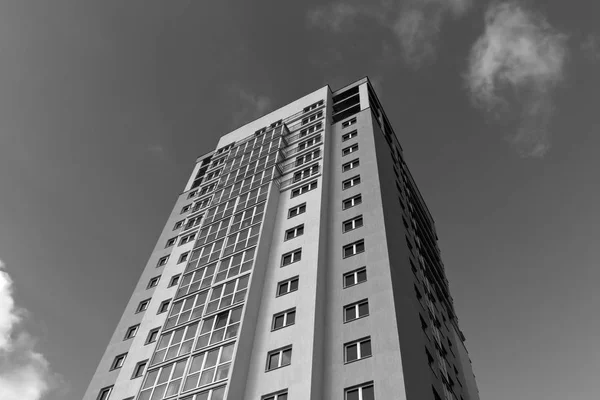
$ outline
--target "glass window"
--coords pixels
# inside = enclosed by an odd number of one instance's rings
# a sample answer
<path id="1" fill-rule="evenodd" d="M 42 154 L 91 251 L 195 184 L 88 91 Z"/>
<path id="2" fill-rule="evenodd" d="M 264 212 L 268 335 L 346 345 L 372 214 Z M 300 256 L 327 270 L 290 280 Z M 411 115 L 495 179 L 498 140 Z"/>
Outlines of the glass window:
<path id="1" fill-rule="evenodd" d="M 286 366 L 291 364 L 292 351 L 292 347 L 290 346 L 284 348 L 272 351 L 267 354 L 267 365 L 266 370 L 269 371 Z"/>
<path id="2" fill-rule="evenodd" d="M 343 275 L 343 284 L 345 288 L 359 284 L 365 282 L 367 279 L 367 274 L 366 267 L 363 267 L 356 270 L 348 272 Z"/>
<path id="3" fill-rule="evenodd" d="M 364 300 L 348 305 L 344 307 L 344 322 L 348 322 L 356 319 L 364 317 L 369 315 L 369 309 L 368 300 Z"/>

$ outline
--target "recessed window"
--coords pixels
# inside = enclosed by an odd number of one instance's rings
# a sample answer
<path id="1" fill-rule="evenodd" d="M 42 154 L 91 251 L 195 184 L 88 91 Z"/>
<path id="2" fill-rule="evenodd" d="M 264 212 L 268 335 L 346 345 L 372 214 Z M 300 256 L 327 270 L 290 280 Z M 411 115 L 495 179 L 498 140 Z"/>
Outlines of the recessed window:
<path id="1" fill-rule="evenodd" d="M 375 400 L 374 393 L 374 387 L 372 382 L 368 382 L 370 383 L 365 383 L 358 386 L 353 387 L 345 389 L 345 400 Z"/>
<path id="2" fill-rule="evenodd" d="M 323 105 L 323 100 L 320 101 L 309 106 L 304 108 L 303 111 L 303 113 L 306 113 L 311 111 Z M 279 400 L 278 398 L 277 400 Z"/>
<path id="3" fill-rule="evenodd" d="M 192 206 L 188 204 L 183 207 L 182 206 L 181 213 L 181 214 L 185 213 L 189 211 L 191 207 Z"/>
<path id="4" fill-rule="evenodd" d="M 172 276 L 170 281 L 168 287 L 171 287 L 177 285 L 179 283 L 180 277 L 181 275 L 179 274 L 177 275 Z"/>
<path id="5" fill-rule="evenodd" d="M 356 270 L 348 272 L 343 275 L 343 287 L 345 288 L 353 286 L 367 281 L 367 274 L 366 267 L 363 267 Z"/>
<path id="6" fill-rule="evenodd" d="M 261 400 L 288 400 L 288 392 L 287 390 L 283 390 L 276 393 L 272 393 L 261 397 Z"/>
<path id="7" fill-rule="evenodd" d="M 182 237 L 179 244 L 180 246 L 188 243 L 195 239 L 196 235 L 196 232 L 189 235 Z"/>
<path id="8" fill-rule="evenodd" d="M 162 302 L 159 307 L 157 314 L 160 314 L 165 312 L 169 310 L 168 309 L 170 303 L 170 299 Z"/>
<path id="9" fill-rule="evenodd" d="M 357 176 L 350 178 L 344 181 L 343 180 L 342 186 L 343 190 L 345 190 L 355 186 L 361 183 L 361 180 L 360 175 L 357 175 Z"/>
<path id="10" fill-rule="evenodd" d="M 148 299 L 141 301 L 138 305 L 137 310 L 136 308 L 136 313 L 142 312 L 147 310 L 148 306 L 150 302 L 150 299 Z"/>
<path id="11" fill-rule="evenodd" d="M 143 360 L 145 361 L 138 362 L 135 367 L 134 370 L 134 372 L 132 376 L 132 379 L 134 379 L 142 376 L 143 374 L 148 361 L 149 360 Z"/>
<path id="12" fill-rule="evenodd" d="M 312 182 L 311 182 L 300 187 L 292 190 L 291 193 L 291 198 L 293 198 L 312 190 L 317 188 L 317 182 L 316 180 Z"/>
<path id="13" fill-rule="evenodd" d="M 269 352 L 267 356 L 267 365 L 266 370 L 269 371 L 286 366 L 291 364 L 292 350 L 292 346 L 287 346 L 287 347 Z"/>
<path id="14" fill-rule="evenodd" d="M 345 233 L 363 226 L 363 219 L 362 215 L 357 216 L 342 223 L 343 227 L 343 232 Z"/>
<path id="15" fill-rule="evenodd" d="M 301 138 L 309 135 L 313 133 L 322 128 L 322 123 L 320 122 L 318 123 L 313 125 L 307 128 L 301 130 L 298 136 Z"/>
<path id="16" fill-rule="evenodd" d="M 367 299 L 348 305 L 344 307 L 344 322 L 349 322 L 369 315 L 369 309 L 368 300 Z"/>
<path id="17" fill-rule="evenodd" d="M 313 151 L 297 157 L 295 163 L 294 167 L 297 167 L 302 165 L 312 160 L 316 159 L 321 156 L 320 155 L 320 148 L 319 150 L 318 148 Z"/>
<path id="18" fill-rule="evenodd" d="M 138 324 L 128 328 L 125 335 L 124 340 L 127 340 L 132 338 L 135 337 L 139 329 L 139 324 Z"/>
<path id="19" fill-rule="evenodd" d="M 189 192 L 187 198 L 189 199 L 194 197 L 198 193 L 197 190 L 192 190 L 194 191 Z"/>
<path id="20" fill-rule="evenodd" d="M 147 286 L 147 289 L 153 288 L 157 286 L 159 282 L 160 278 L 160 276 L 155 277 L 151 278 Z"/>
<path id="21" fill-rule="evenodd" d="M 160 267 L 166 265 L 169 258 L 169 256 L 165 256 L 161 258 L 160 258 L 157 264 L 157 267 Z"/>
<path id="22" fill-rule="evenodd" d="M 173 230 L 175 230 L 179 229 L 183 226 L 184 222 L 184 220 L 182 220 L 177 222 L 176 222 L 173 228 Z"/>
<path id="23" fill-rule="evenodd" d="M 365 250 L 364 240 L 361 240 L 347 245 L 343 247 L 343 257 L 346 258 L 353 256 L 360 253 L 364 252 Z"/>
<path id="24" fill-rule="evenodd" d="M 175 238 L 172 238 L 167 241 L 165 247 L 166 248 L 173 246 L 176 242 L 177 240 L 176 236 Z"/>
<path id="25" fill-rule="evenodd" d="M 355 160 L 348 162 L 342 165 L 342 171 L 345 172 L 346 172 L 359 166 L 359 159 L 355 159 Z"/>
<path id="26" fill-rule="evenodd" d="M 157 339 L 159 334 L 160 328 L 153 328 L 148 334 L 145 344 L 147 344 L 155 342 Z"/>
<path id="27" fill-rule="evenodd" d="M 305 212 L 306 212 L 306 203 L 304 203 L 297 206 L 290 208 L 288 212 L 288 218 L 292 218 L 296 216 Z"/>
<path id="28" fill-rule="evenodd" d="M 347 199 L 343 200 L 342 207 L 343 210 L 353 207 L 362 203 L 362 198 L 361 194 L 357 195 Z"/>
<path id="29" fill-rule="evenodd" d="M 272 327 L 272 331 L 280 329 L 294 324 L 295 322 L 296 309 L 294 308 L 283 312 L 278 313 L 273 316 Z"/>
<path id="30" fill-rule="evenodd" d="M 290 229 L 288 229 L 285 233 L 285 239 L 286 241 L 297 237 L 303 235 L 304 231 L 304 226 L 303 224 Z"/>
<path id="31" fill-rule="evenodd" d="M 319 171 L 319 164 L 315 164 L 310 167 L 306 168 L 301 171 L 296 172 L 293 177 L 293 183 L 298 182 L 311 176 L 318 173 Z"/>
<path id="32" fill-rule="evenodd" d="M 108 400 L 113 387 L 114 386 L 109 386 L 111 387 L 106 387 L 100 390 L 99 394 L 98 395 L 97 400 Z"/>
<path id="33" fill-rule="evenodd" d="M 359 150 L 358 144 L 354 144 L 352 145 L 347 147 L 343 149 L 342 150 L 342 156 L 345 156 L 355 152 Z"/>
<path id="34" fill-rule="evenodd" d="M 187 261 L 190 252 L 188 251 L 189 252 L 182 253 L 179 258 L 178 260 L 178 264 L 182 263 L 186 261 Z"/>
<path id="35" fill-rule="evenodd" d="M 278 297 L 289 293 L 298 290 L 299 282 L 299 277 L 297 276 L 278 283 L 277 288 L 277 295 Z"/>
<path id="36" fill-rule="evenodd" d="M 356 124 L 357 121 L 356 118 L 353 118 L 349 120 L 342 123 L 342 126 L 343 128 L 348 127 L 352 125 Z"/>
<path id="37" fill-rule="evenodd" d="M 354 130 L 354 131 L 347 133 L 342 136 L 342 141 L 346 141 L 351 139 L 357 136 L 358 134 L 357 130 Z"/>
<path id="38" fill-rule="evenodd" d="M 282 256 L 282 259 L 281 266 L 286 266 L 298 261 L 302 260 L 301 259 L 302 249 L 298 249 L 291 252 L 287 253 Z"/>
<path id="39" fill-rule="evenodd" d="M 323 115 L 321 111 L 320 111 L 317 113 L 313 114 L 310 116 L 303 119 L 302 120 L 302 125 L 305 125 L 314 121 L 320 118 L 322 118 Z"/>
<path id="40" fill-rule="evenodd" d="M 344 345 L 344 349 L 345 363 L 356 361 L 360 359 L 366 358 L 372 355 L 371 345 L 371 341 L 370 336 L 366 338 L 347 343 Z"/>
<path id="41" fill-rule="evenodd" d="M 127 353 L 125 353 L 117 356 L 116 356 L 111 365 L 110 371 L 111 370 L 113 370 L 121 368 L 123 366 Z"/>

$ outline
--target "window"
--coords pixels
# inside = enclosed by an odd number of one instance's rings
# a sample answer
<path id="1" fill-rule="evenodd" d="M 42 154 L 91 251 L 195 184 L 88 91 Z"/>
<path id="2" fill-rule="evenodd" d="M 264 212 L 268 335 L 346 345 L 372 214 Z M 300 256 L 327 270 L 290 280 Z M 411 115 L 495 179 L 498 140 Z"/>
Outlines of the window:
<path id="1" fill-rule="evenodd" d="M 242 311 L 242 306 L 230 310 L 224 311 L 207 318 L 202 321 L 202 327 L 199 333 L 194 350 L 196 351 L 210 345 L 233 338 L 237 337 Z"/>
<path id="2" fill-rule="evenodd" d="M 180 279 L 180 274 L 172 276 L 172 277 L 169 283 L 168 287 L 172 287 L 178 284 Z"/>
<path id="3" fill-rule="evenodd" d="M 359 159 L 355 159 L 355 160 L 349 162 L 342 165 L 342 172 L 346 172 L 359 166 Z"/>
<path id="4" fill-rule="evenodd" d="M 294 167 L 297 167 L 303 165 L 303 164 L 320 157 L 320 149 L 317 148 L 317 149 L 311 152 L 309 152 L 301 156 L 296 157 L 296 159 Z"/>
<path id="5" fill-rule="evenodd" d="M 139 329 L 139 324 L 138 324 L 128 328 L 125 335 L 124 340 L 127 340 L 132 338 L 135 337 Z"/>
<path id="6" fill-rule="evenodd" d="M 349 322 L 369 315 L 369 309 L 368 300 L 365 299 L 355 303 L 348 305 L 344 307 L 344 322 Z"/>
<path id="7" fill-rule="evenodd" d="M 288 398 L 288 394 L 287 390 L 286 390 L 275 393 L 272 393 L 261 397 L 261 400 L 287 400 Z"/>
<path id="8" fill-rule="evenodd" d="M 154 342 L 157 340 L 160 329 L 161 328 L 154 328 L 149 332 L 145 342 L 145 344 L 149 344 Z"/>
<path id="9" fill-rule="evenodd" d="M 317 143 L 321 142 L 321 135 L 316 135 L 318 136 L 311 137 L 311 138 L 299 143 L 297 147 L 297 151 L 301 151 L 307 148 L 312 146 Z"/>
<path id="10" fill-rule="evenodd" d="M 356 270 L 348 272 L 343 275 L 343 287 L 345 288 L 353 286 L 367 281 L 367 274 L 366 267 L 363 267 Z"/>
<path id="11" fill-rule="evenodd" d="M 286 266 L 298 261 L 302 260 L 301 259 L 302 250 L 301 249 L 297 249 L 293 251 L 288 253 L 287 253 L 282 256 L 282 259 L 281 266 Z"/>
<path id="12" fill-rule="evenodd" d="M 191 206 L 190 204 L 183 206 L 180 213 L 182 214 L 188 212 L 190 210 Z"/>
<path id="13" fill-rule="evenodd" d="M 144 360 L 137 363 L 134 369 L 134 372 L 132 376 L 132 379 L 134 379 L 142 376 L 144 372 L 146 366 L 148 362 L 148 360 Z"/>
<path id="14" fill-rule="evenodd" d="M 157 267 L 165 266 L 168 260 L 169 256 L 165 256 L 161 258 L 160 258 L 157 264 Z"/>
<path id="15" fill-rule="evenodd" d="M 168 309 L 170 303 L 170 299 L 162 302 L 159 307 L 157 314 L 160 314 L 165 312 L 169 310 Z"/>
<path id="16" fill-rule="evenodd" d="M 201 215 L 196 217 L 195 217 L 188 220 L 186 224 L 184 229 L 187 230 L 197 226 L 200 225 L 201 221 L 203 216 Z"/>
<path id="17" fill-rule="evenodd" d="M 167 241 L 166 244 L 165 248 L 173 246 L 176 242 L 177 238 L 175 237 L 176 238 L 172 238 Z"/>
<path id="18" fill-rule="evenodd" d="M 246 273 L 246 275 L 215 287 L 212 290 L 210 299 L 206 307 L 204 314 L 205 315 L 229 306 L 244 301 L 246 293 L 250 275 Z"/>
<path id="19" fill-rule="evenodd" d="M 358 134 L 357 130 L 354 130 L 354 131 L 347 133 L 342 136 L 342 142 L 345 141 L 349 140 L 352 138 L 356 137 Z"/>
<path id="20" fill-rule="evenodd" d="M 155 277 L 151 278 L 147 286 L 147 289 L 153 288 L 157 286 L 159 282 L 160 278 L 160 276 Z"/>
<path id="21" fill-rule="evenodd" d="M 294 308 L 283 312 L 278 313 L 273 316 L 272 326 L 271 330 L 274 331 L 294 324 L 295 322 L 296 309 Z"/>
<path id="22" fill-rule="evenodd" d="M 190 192 L 189 193 L 187 197 L 188 199 L 192 198 L 197 194 L 197 190 L 194 190 Z"/>
<path id="23" fill-rule="evenodd" d="M 304 231 L 304 226 L 303 224 L 290 229 L 288 229 L 285 233 L 285 239 L 286 241 L 297 237 L 303 235 Z"/>
<path id="24" fill-rule="evenodd" d="M 182 253 L 179 258 L 178 263 L 179 264 L 184 262 L 187 261 L 190 252 L 188 251 L 189 252 Z"/>
<path id="25" fill-rule="evenodd" d="M 318 173 L 319 171 L 319 164 L 315 164 L 310 167 L 304 169 L 295 173 L 294 174 L 293 178 L 293 182 L 298 182 L 309 177 Z"/>
<path id="26" fill-rule="evenodd" d="M 141 391 L 137 400 L 147 400 L 151 398 L 157 399 L 161 399 L 175 395 L 179 392 L 187 360 L 177 362 L 167 365 L 149 372 L 146 376 L 142 385 Z M 160 379 L 156 382 L 158 377 Z"/>
<path id="27" fill-rule="evenodd" d="M 299 277 L 297 276 L 278 283 L 277 288 L 277 297 L 287 294 L 294 291 L 298 290 L 299 281 Z"/>
<path id="28" fill-rule="evenodd" d="M 183 220 L 176 222 L 173 228 L 173 230 L 176 230 L 182 227 L 184 223 L 184 220 Z"/>
<path id="29" fill-rule="evenodd" d="M 343 222 L 343 233 L 345 233 L 363 226 L 363 219 L 362 215 L 361 215 L 348 220 Z"/>
<path id="30" fill-rule="evenodd" d="M 346 156 L 347 155 L 355 152 L 358 151 L 358 144 L 354 144 L 352 145 L 347 147 L 343 149 L 342 150 L 342 156 Z"/>
<path id="31" fill-rule="evenodd" d="M 113 370 L 121 368 L 123 366 L 127 353 L 125 353 L 117 356 L 116 356 L 111 365 L 110 371 L 111 370 Z"/>
<path id="32" fill-rule="evenodd" d="M 226 386 L 220 386 L 220 387 L 200 392 L 194 395 L 191 395 L 184 397 L 179 398 L 182 400 L 223 400 Z"/>
<path id="33" fill-rule="evenodd" d="M 97 400 L 108 400 L 113 387 L 114 386 L 109 386 L 111 387 L 106 387 L 100 390 L 99 394 L 98 395 Z"/>
<path id="34" fill-rule="evenodd" d="M 320 112 L 313 114 L 310 116 L 303 119 L 302 120 L 302 125 L 305 125 L 318 119 L 322 117 L 323 115 L 323 114 L 320 110 Z"/>
<path id="35" fill-rule="evenodd" d="M 347 245 L 343 247 L 343 258 L 347 258 L 363 252 L 365 251 L 364 239 L 356 242 Z"/>
<path id="36" fill-rule="evenodd" d="M 360 175 L 358 175 L 356 176 L 351 178 L 344 181 L 343 180 L 342 186 L 343 190 L 345 190 L 357 185 L 361 183 L 361 180 Z"/>
<path id="37" fill-rule="evenodd" d="M 374 393 L 374 387 L 372 382 L 361 384 L 361 385 L 350 388 L 345 389 L 345 400 L 375 400 Z"/>
<path id="38" fill-rule="evenodd" d="M 306 203 L 304 203 L 297 206 L 290 208 L 288 212 L 288 218 L 292 218 L 296 216 L 305 212 L 306 212 Z"/>
<path id="39" fill-rule="evenodd" d="M 349 120 L 342 123 L 342 127 L 345 128 L 350 126 L 356 124 L 357 121 L 356 118 L 353 118 Z"/>
<path id="40" fill-rule="evenodd" d="M 292 346 L 288 346 L 283 348 L 269 352 L 267 356 L 267 362 L 266 371 L 269 371 L 286 366 L 291 364 L 292 350 Z"/>
<path id="41" fill-rule="evenodd" d="M 192 324 L 175 330 L 161 336 L 155 352 L 150 362 L 150 366 L 153 366 L 159 363 L 190 353 L 192 349 L 192 347 L 199 323 L 197 322 Z M 156 341 L 156 337 L 149 338 L 146 343 L 150 343 Z"/>
<path id="42" fill-rule="evenodd" d="M 322 99 L 321 101 L 320 101 L 309 106 L 303 109 L 303 112 L 306 113 L 315 109 L 323 105 L 324 103 Z"/>
<path id="43" fill-rule="evenodd" d="M 298 188 L 292 190 L 291 194 L 291 198 L 293 198 L 305 193 L 309 191 L 317 188 L 317 182 L 316 180 L 314 181 L 309 183 Z"/>
<path id="44" fill-rule="evenodd" d="M 233 354 L 234 343 L 199 354 L 191 359 L 189 368 L 183 389 L 184 392 L 198 387 L 226 379 L 227 380 Z"/>
<path id="45" fill-rule="evenodd" d="M 150 302 L 150 299 L 148 299 L 141 301 L 138 305 L 137 310 L 136 308 L 136 313 L 139 313 L 147 310 L 148 306 Z"/>
<path id="46" fill-rule="evenodd" d="M 362 203 L 362 198 L 361 194 L 360 194 L 344 200 L 342 205 L 343 210 L 353 207 Z"/>
<path id="47" fill-rule="evenodd" d="M 196 235 L 196 232 L 193 233 L 189 235 L 185 235 L 187 236 L 182 237 L 179 244 L 180 246 L 186 244 L 191 241 L 195 239 Z"/>
<path id="48" fill-rule="evenodd" d="M 344 345 L 344 355 L 345 357 L 344 362 L 347 363 L 359 360 L 365 358 L 372 356 L 371 343 L 370 337 L 366 338 L 362 339 L 351 342 Z"/>

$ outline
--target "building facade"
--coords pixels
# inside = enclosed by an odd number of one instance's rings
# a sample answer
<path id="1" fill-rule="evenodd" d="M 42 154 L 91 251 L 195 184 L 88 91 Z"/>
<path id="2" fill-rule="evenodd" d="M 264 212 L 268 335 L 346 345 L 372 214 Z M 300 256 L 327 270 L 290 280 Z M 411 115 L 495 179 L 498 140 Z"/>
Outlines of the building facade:
<path id="1" fill-rule="evenodd" d="M 441 400 L 479 400 L 479 396 L 470 361 L 457 320 L 437 242 L 433 220 L 404 161 L 402 149 L 367 77 L 332 93 L 328 85 L 221 137 L 215 150 L 197 159 L 193 172 L 172 211 L 86 393 L 83 400 L 335 400 Z"/>

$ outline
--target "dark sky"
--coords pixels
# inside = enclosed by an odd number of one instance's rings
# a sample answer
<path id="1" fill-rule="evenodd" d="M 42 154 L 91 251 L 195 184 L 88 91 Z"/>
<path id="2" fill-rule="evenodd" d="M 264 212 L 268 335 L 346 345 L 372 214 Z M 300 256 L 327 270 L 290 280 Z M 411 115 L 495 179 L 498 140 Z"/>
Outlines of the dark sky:
<path id="1" fill-rule="evenodd" d="M 47 359 L 56 389 L 43 398 L 51 400 L 81 399 L 175 200 L 192 169 L 195 157 L 215 147 L 217 138 L 259 114 L 269 111 L 328 84 L 334 89 L 367 75 L 371 77 L 404 149 L 407 162 L 436 221 L 443 259 L 483 400 L 586 400 L 598 397 L 600 362 L 600 301 L 596 288 L 600 279 L 598 245 L 600 237 L 599 178 L 600 34 L 596 2 L 554 0 L 517 3 L 492 15 L 487 1 L 433 0 L 425 10 L 417 0 L 386 6 L 311 2 L 263 1 L 3 0 L 0 7 L 0 257 L 12 279 L 16 305 L 29 311 L 23 326 L 38 341 L 34 349 Z M 472 48 L 485 31 L 502 42 L 523 34 L 496 71 L 495 103 L 473 87 L 472 76 L 494 69 L 475 69 Z M 441 29 L 426 31 L 427 46 L 410 54 L 406 33 L 393 15 L 400 9 L 400 15 L 424 15 Z M 537 52 L 527 47 L 529 37 L 543 45 Z M 525 20 L 539 27 L 521 30 Z"/>

